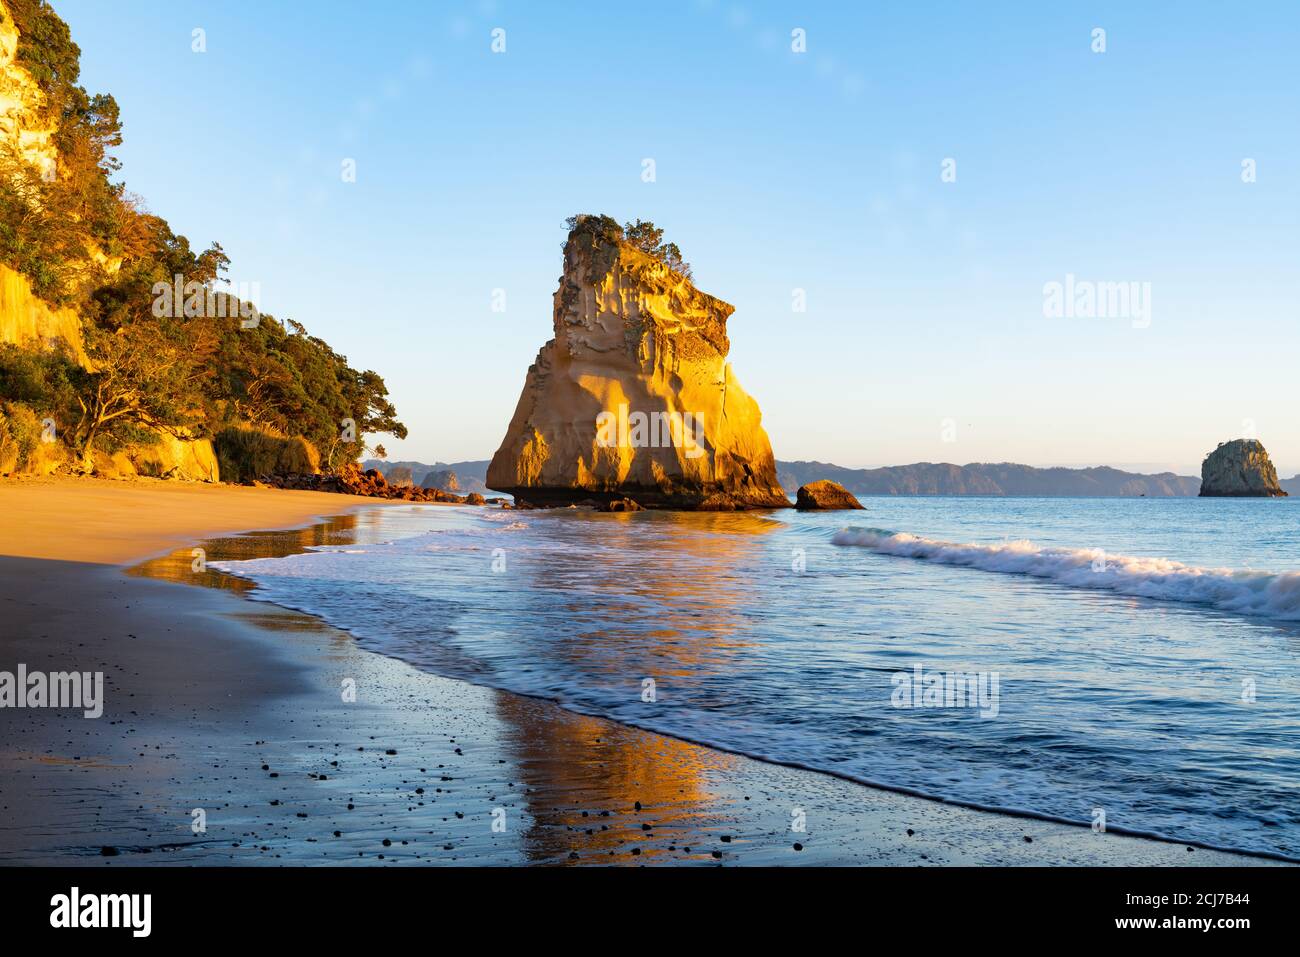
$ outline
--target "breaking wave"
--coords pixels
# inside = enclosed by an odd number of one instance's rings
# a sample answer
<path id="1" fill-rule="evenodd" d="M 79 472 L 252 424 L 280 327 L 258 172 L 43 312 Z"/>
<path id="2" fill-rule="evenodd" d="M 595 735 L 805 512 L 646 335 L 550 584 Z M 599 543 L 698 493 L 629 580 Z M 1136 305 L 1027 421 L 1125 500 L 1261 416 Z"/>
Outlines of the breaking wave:
<path id="1" fill-rule="evenodd" d="M 1300 620 L 1300 572 L 1273 573 L 1248 569 L 1202 568 L 1167 559 L 1108 554 L 1101 550 L 1040 547 L 1026 540 L 987 544 L 961 544 L 881 529 L 863 529 L 848 527 L 833 535 L 833 544 L 868 548 L 875 553 L 1010 574 L 1028 575 L 1075 587 L 1150 599 L 1210 606 L 1223 611 L 1290 621 Z"/>

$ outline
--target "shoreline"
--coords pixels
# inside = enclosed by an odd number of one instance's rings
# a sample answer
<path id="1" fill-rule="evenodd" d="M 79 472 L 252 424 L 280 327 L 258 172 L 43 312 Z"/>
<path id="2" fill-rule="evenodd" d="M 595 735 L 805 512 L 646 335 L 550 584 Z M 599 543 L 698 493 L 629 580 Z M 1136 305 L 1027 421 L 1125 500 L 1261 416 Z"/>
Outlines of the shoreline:
<path id="1" fill-rule="evenodd" d="M 11 822 L 0 826 L 0 863 L 146 864 L 382 863 L 955 864 L 1175 864 L 1268 866 L 1278 860 L 1111 831 L 1099 836 L 1085 826 L 986 810 L 863 783 L 831 773 L 753 758 L 564 709 L 557 703 L 440 677 L 360 647 L 351 635 L 301 612 L 241 598 L 236 576 L 214 589 L 142 576 L 127 565 L 189 562 L 187 547 L 293 547 L 349 535 L 382 500 L 274 490 L 196 487 L 166 521 L 158 515 L 143 535 L 78 521 L 85 509 L 123 497 L 125 483 L 41 482 L 64 489 L 40 510 L 16 509 L 9 486 L 0 486 L 0 600 L 16 630 L 0 644 L 0 670 L 63 663 L 89 655 L 110 674 L 104 719 L 89 722 L 61 712 L 0 709 L 0 803 Z M 193 494 L 223 499 L 220 518 L 192 514 Z M 266 520 L 276 531 L 243 531 L 252 511 Z M 207 814 L 207 832 L 193 834 L 191 815 L 198 808 Z M 340 682 L 351 678 L 358 693 L 354 703 L 341 701 Z M 807 831 L 790 831 L 792 809 L 806 813 Z M 20 539 L 38 556 L 9 554 Z M 36 528 L 48 532 L 40 545 L 31 544 Z M 237 528 L 213 530 L 219 521 L 239 522 Z"/>

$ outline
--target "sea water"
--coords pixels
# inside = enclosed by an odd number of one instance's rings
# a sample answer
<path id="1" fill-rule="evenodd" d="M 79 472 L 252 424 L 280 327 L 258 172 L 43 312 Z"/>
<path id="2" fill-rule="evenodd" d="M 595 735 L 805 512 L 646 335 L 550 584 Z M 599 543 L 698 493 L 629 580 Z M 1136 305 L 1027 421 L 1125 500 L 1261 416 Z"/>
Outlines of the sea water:
<path id="1" fill-rule="evenodd" d="M 741 753 L 968 804 L 1211 845 L 1300 857 L 1300 504 L 1284 500 L 912 498 L 866 498 L 864 512 L 603 513 L 426 507 L 380 509 L 357 541 L 286 557 L 217 564 L 256 583 L 252 596 L 310 612 L 352 632 L 368 648 L 442 675 L 554 700 L 569 708 Z"/>

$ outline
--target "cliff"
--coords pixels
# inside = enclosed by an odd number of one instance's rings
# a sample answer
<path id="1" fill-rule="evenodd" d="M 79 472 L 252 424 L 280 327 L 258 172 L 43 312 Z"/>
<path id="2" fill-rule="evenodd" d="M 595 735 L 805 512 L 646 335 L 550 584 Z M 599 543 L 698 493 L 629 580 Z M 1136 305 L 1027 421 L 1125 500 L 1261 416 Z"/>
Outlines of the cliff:
<path id="1" fill-rule="evenodd" d="M 18 61 L 19 32 L 13 17 L 5 4 L 0 2 L 0 146 L 44 172 L 57 169 L 57 157 L 52 140 L 55 131 L 46 118 L 46 99 L 38 84 Z"/>
<path id="2" fill-rule="evenodd" d="M 757 403 L 740 387 L 728 363 L 727 321 L 735 307 L 695 288 L 690 280 L 661 261 L 597 225 L 599 217 L 579 217 L 564 246 L 564 271 L 554 297 L 553 338 L 543 346 L 528 373 L 512 420 L 487 472 L 487 486 L 534 504 L 551 505 L 629 497 L 645 506 L 714 509 L 787 506 Z"/>
<path id="3" fill-rule="evenodd" d="M 11 343 L 29 348 L 54 348 L 62 344 L 80 365 L 86 366 L 88 362 L 84 347 L 81 320 L 75 311 L 67 307 L 55 308 L 34 295 L 27 278 L 0 263 L 0 343 Z"/>
<path id="4" fill-rule="evenodd" d="M 1205 497 L 1284 497 L 1288 494 L 1279 485 L 1275 468 L 1262 444 L 1256 439 L 1238 439 L 1221 444 L 1207 456 L 1202 465 L 1202 483 L 1199 495 Z"/>

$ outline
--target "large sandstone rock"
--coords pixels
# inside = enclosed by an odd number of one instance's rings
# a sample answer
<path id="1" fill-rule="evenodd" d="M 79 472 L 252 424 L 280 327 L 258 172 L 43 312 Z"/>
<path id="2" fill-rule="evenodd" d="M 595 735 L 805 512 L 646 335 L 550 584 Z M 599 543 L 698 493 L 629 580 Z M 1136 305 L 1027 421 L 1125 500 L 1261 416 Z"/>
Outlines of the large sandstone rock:
<path id="1" fill-rule="evenodd" d="M 802 510 L 860 509 L 864 508 L 854 496 L 840 484 L 829 480 L 819 480 L 800 487 L 797 492 L 796 508 Z"/>
<path id="2" fill-rule="evenodd" d="M 561 505 L 592 498 L 606 501 L 628 497 L 648 507 L 720 509 L 787 506 L 757 403 L 739 386 L 726 359 L 729 350 L 726 323 L 735 307 L 696 289 L 689 280 L 655 258 L 595 227 L 597 217 L 584 217 L 569 235 L 564 251 L 564 273 L 554 297 L 554 338 L 543 346 L 528 373 L 514 416 L 487 472 L 487 486 L 535 505 Z"/>
<path id="3" fill-rule="evenodd" d="M 1253 439 L 1238 439 L 1219 445 L 1203 462 L 1200 496 L 1211 497 L 1283 497 L 1288 495 L 1279 485 L 1275 469 L 1261 443 Z"/>

